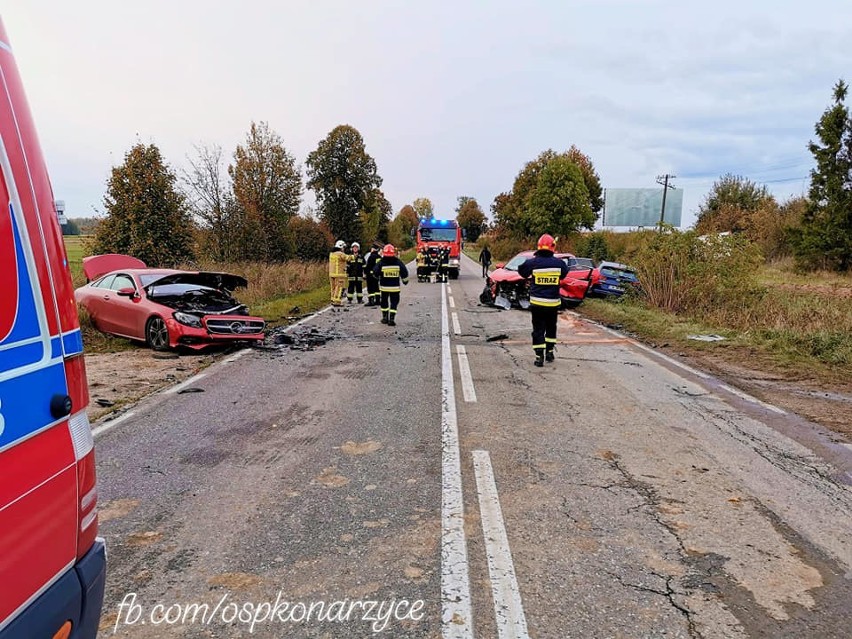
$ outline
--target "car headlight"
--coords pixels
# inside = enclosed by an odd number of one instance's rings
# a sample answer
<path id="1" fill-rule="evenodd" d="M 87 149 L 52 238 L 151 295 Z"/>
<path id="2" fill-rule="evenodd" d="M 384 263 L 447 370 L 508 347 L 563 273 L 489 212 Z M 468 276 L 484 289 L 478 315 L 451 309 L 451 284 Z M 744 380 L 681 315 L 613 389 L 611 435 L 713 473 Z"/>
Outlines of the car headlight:
<path id="1" fill-rule="evenodd" d="M 176 321 L 182 324 L 192 327 L 198 328 L 202 328 L 201 320 L 197 316 L 182 312 L 175 312 L 173 316 Z"/>

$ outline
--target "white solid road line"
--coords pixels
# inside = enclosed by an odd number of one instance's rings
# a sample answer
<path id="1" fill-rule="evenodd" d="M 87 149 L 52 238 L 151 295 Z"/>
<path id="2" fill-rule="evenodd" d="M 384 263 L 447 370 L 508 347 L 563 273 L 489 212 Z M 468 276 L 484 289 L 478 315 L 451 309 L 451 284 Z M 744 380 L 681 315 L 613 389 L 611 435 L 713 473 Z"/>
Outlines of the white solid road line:
<path id="1" fill-rule="evenodd" d="M 492 589 L 497 629 L 498 639 L 528 639 L 529 635 L 505 526 L 489 453 L 482 450 L 476 450 L 472 452 L 486 554 Z"/>
<path id="2" fill-rule="evenodd" d="M 126 420 L 135 415 L 135 411 L 129 411 L 93 429 L 92 434 L 93 438 L 97 437 L 111 429 Z"/>
<path id="3" fill-rule="evenodd" d="M 457 312 L 453 312 L 451 313 L 454 332 L 455 335 L 461 335 L 461 329 Z"/>
<path id="4" fill-rule="evenodd" d="M 286 333 L 299 326 L 334 308 L 331 304 L 312 314 L 285 328 L 282 332 Z"/>
<path id="5" fill-rule="evenodd" d="M 245 348 L 240 350 L 234 354 L 223 361 L 223 364 L 227 364 L 232 363 L 236 361 L 245 355 L 251 352 L 251 348 Z"/>
<path id="6" fill-rule="evenodd" d="M 199 373 L 172 387 L 163 392 L 168 395 L 177 393 L 181 390 L 197 382 L 206 377 L 206 373 Z"/>
<path id="7" fill-rule="evenodd" d="M 646 352 L 702 379 L 713 381 L 714 378 L 710 375 L 698 370 L 660 352 L 627 337 L 619 332 L 602 325 L 596 323 L 600 328 L 609 333 L 625 339 L 632 345 Z M 751 403 L 756 404 L 768 410 L 777 414 L 786 415 L 786 411 L 778 407 L 763 401 L 745 392 L 725 384 L 718 384 L 717 388 L 732 394 Z M 571 313 L 577 317 L 583 319 L 578 313 Z"/>
<path id="8" fill-rule="evenodd" d="M 441 288 L 442 311 L 441 315 L 442 331 L 442 518 L 441 563 L 442 639 L 473 639 L 473 624 L 466 542 L 464 527 L 464 512 L 458 430 L 446 295 L 446 283 Z"/>
<path id="9" fill-rule="evenodd" d="M 456 345 L 459 368 L 460 376 L 462 384 L 463 394 L 465 401 L 469 403 L 477 402 L 476 394 L 465 346 Z"/>
<path id="10" fill-rule="evenodd" d="M 717 387 L 735 395 L 752 403 L 754 403 L 768 410 L 777 414 L 786 414 L 786 411 L 780 408 L 762 401 L 740 390 L 725 384 L 721 384 Z"/>

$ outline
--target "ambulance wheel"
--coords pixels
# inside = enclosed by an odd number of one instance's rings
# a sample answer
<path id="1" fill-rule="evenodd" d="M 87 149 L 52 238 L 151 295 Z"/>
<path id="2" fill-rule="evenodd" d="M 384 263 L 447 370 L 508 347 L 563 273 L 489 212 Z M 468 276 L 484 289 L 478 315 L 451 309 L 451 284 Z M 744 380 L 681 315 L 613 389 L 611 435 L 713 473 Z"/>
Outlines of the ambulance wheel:
<path id="1" fill-rule="evenodd" d="M 169 350 L 169 338 L 168 329 L 163 319 L 156 315 L 148 320 L 145 331 L 146 343 L 153 351 L 164 351 Z"/>

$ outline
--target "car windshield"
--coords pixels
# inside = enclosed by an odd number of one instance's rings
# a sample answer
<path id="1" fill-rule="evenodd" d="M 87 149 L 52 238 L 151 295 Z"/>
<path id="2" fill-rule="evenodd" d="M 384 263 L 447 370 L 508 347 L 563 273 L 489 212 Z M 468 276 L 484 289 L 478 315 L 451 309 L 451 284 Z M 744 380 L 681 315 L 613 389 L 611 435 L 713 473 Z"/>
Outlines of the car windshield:
<path id="1" fill-rule="evenodd" d="M 191 293 L 195 294 L 210 293 L 220 293 L 215 289 L 196 284 L 182 283 L 171 283 L 158 286 L 152 286 L 149 290 L 149 296 L 177 297 Z"/>
<path id="2" fill-rule="evenodd" d="M 436 228 L 420 227 L 420 236 L 423 241 L 437 241 L 454 242 L 457 238 L 457 228 Z"/>
<path id="3" fill-rule="evenodd" d="M 567 258 L 566 262 L 570 270 L 581 270 L 590 269 L 594 267 L 592 260 L 589 258 Z"/>
<path id="4" fill-rule="evenodd" d="M 637 275 L 632 271 L 619 269 L 610 267 L 603 267 L 601 270 L 601 274 L 608 277 L 612 277 L 632 282 L 637 282 Z"/>
<path id="5" fill-rule="evenodd" d="M 143 287 L 146 287 L 153 282 L 163 277 L 163 274 L 142 274 L 138 276 Z"/>
<path id="6" fill-rule="evenodd" d="M 522 255 L 517 255 L 503 267 L 508 270 L 517 271 L 518 267 L 525 262 L 528 258 L 528 256 Z"/>

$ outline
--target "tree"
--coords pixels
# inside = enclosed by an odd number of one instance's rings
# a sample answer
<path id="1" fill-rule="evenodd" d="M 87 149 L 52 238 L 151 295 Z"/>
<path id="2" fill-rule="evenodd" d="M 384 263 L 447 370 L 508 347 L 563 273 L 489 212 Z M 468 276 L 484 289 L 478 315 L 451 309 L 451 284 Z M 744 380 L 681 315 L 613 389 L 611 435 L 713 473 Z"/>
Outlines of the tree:
<path id="1" fill-rule="evenodd" d="M 590 158 L 573 144 L 564 155 L 575 164 L 577 165 L 581 172 L 584 183 L 588 191 L 590 207 L 593 212 L 598 213 L 603 209 L 603 190 L 599 176 L 596 171 Z"/>
<path id="2" fill-rule="evenodd" d="M 65 236 L 75 236 L 81 234 L 80 229 L 76 222 L 72 219 L 68 219 L 66 223 L 61 226 L 62 230 L 62 234 Z"/>
<path id="3" fill-rule="evenodd" d="M 234 155 L 234 164 L 228 167 L 235 199 L 245 217 L 241 224 L 242 230 L 249 238 L 249 246 L 255 247 L 257 259 L 283 261 L 292 255 L 293 247 L 286 230 L 290 218 L 298 212 L 302 193 L 301 175 L 294 158 L 286 149 L 280 136 L 269 128 L 266 122 L 252 123 L 244 144 L 238 145 Z"/>
<path id="4" fill-rule="evenodd" d="M 361 241 L 364 246 L 376 241 L 385 242 L 388 238 L 388 226 L 392 212 L 392 206 L 380 189 L 376 188 L 371 191 L 365 201 L 365 208 L 359 213 L 359 217 L 362 231 Z"/>
<path id="5" fill-rule="evenodd" d="M 433 204 L 429 198 L 423 197 L 413 200 L 412 206 L 418 218 L 430 218 L 434 216 L 434 209 Z"/>
<path id="6" fill-rule="evenodd" d="M 740 232 L 748 230 L 751 224 L 750 218 L 758 210 L 775 204 L 775 198 L 770 195 L 766 186 L 761 186 L 744 177 L 729 173 L 722 176 L 716 181 L 700 207 L 695 229 L 700 234 L 727 232 Z"/>
<path id="7" fill-rule="evenodd" d="M 527 195 L 521 217 L 521 222 L 528 235 L 534 236 L 545 232 L 562 236 L 577 232 L 581 227 L 592 229 L 597 218 L 591 207 L 588 193 L 580 168 L 564 155 L 553 158 L 544 165 L 537 178 L 534 187 Z"/>
<path id="8" fill-rule="evenodd" d="M 492 206 L 498 231 L 518 238 L 522 238 L 532 234 L 529 223 L 530 218 L 526 207 L 531 193 L 536 189 L 540 175 L 551 162 L 558 159 L 576 165 L 585 191 L 588 208 L 594 218 L 591 223 L 592 227 L 597 217 L 597 213 L 603 208 L 602 189 L 599 178 L 589 157 L 582 153 L 576 146 L 572 146 L 569 150 L 563 153 L 557 153 L 551 149 L 544 151 L 531 161 L 526 163 L 516 177 L 511 192 L 498 195 Z M 579 217 L 586 218 L 585 214 Z"/>
<path id="9" fill-rule="evenodd" d="M 326 260 L 334 242 L 334 237 L 326 225 L 308 218 L 297 215 L 289 219 L 288 228 L 289 234 L 296 239 L 294 256 L 298 259 L 304 261 L 319 261 Z"/>
<path id="10" fill-rule="evenodd" d="M 142 260 L 152 267 L 174 267 L 193 258 L 193 224 L 183 196 L 175 189 L 176 177 L 166 164 L 156 144 L 137 143 L 126 154 L 123 164 L 112 169 L 104 199 L 107 216 L 97 227 L 93 243 L 94 254 L 113 253 L 129 254 Z"/>
<path id="11" fill-rule="evenodd" d="M 400 210 L 392 222 L 389 227 L 389 242 L 397 246 L 408 248 L 413 245 L 412 235 L 412 231 L 418 227 L 419 219 L 413 205 L 405 205 Z"/>
<path id="12" fill-rule="evenodd" d="M 811 181 L 808 206 L 804 214 L 801 227 L 793 236 L 794 251 L 799 265 L 808 268 L 824 267 L 842 271 L 852 268 L 852 123 L 845 101 L 849 86 L 840 79 L 834 88 L 834 103 L 828 107 L 815 127 L 818 142 L 810 142 L 809 149 L 815 158 L 816 166 L 811 172 Z"/>
<path id="13" fill-rule="evenodd" d="M 315 192 L 321 219 L 328 225 L 335 237 L 351 240 L 362 237 L 360 213 L 368 208 L 370 198 L 374 196 L 373 191 L 381 186 L 382 180 L 378 174 L 375 160 L 367 153 L 362 135 L 353 127 L 348 125 L 340 125 L 330 132 L 309 155 L 306 162 L 308 179 L 307 186 Z"/>
<path id="14" fill-rule="evenodd" d="M 203 232 L 202 249 L 207 256 L 218 261 L 238 260 L 246 257 L 240 232 L 241 228 L 242 211 L 238 207 L 229 181 L 221 146 L 195 146 L 195 156 L 188 158 L 189 170 L 183 172 L 183 180 L 185 187 L 185 195 L 190 207 Z"/>
<path id="15" fill-rule="evenodd" d="M 462 196 L 458 198 L 459 205 L 456 211 L 456 220 L 459 226 L 465 233 L 467 241 L 476 242 L 485 227 L 487 219 L 476 199 L 471 197 Z"/>

